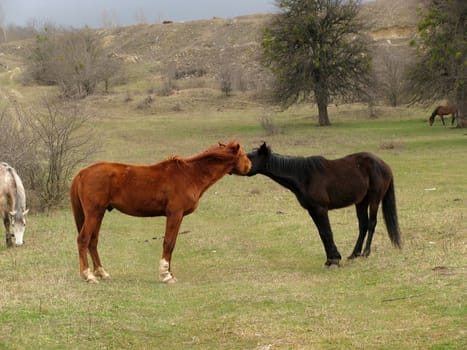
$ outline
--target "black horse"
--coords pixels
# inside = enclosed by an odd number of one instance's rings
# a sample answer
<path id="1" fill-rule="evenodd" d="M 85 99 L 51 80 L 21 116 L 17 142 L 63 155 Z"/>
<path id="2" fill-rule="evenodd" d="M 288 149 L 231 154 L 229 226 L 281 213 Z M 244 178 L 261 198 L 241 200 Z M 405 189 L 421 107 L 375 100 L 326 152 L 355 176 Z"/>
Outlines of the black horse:
<path id="1" fill-rule="evenodd" d="M 377 221 L 377 213 L 380 201 L 382 201 L 383 214 L 390 240 L 394 246 L 401 248 L 401 241 L 397 215 L 393 176 L 390 167 L 381 159 L 370 153 L 357 153 L 335 160 L 328 160 L 320 156 L 305 157 L 290 157 L 272 153 L 271 148 L 264 143 L 257 149 L 247 154 L 252 163 L 251 169 L 247 175 L 252 176 L 259 173 L 269 177 L 295 194 L 302 207 L 306 209 L 317 227 L 326 252 L 327 260 L 325 266 L 339 265 L 341 256 L 334 242 L 328 215 L 328 210 L 340 208 L 355 204 L 359 223 L 359 235 L 353 251 L 348 258 L 352 259 L 361 256 L 369 257 L 371 250 L 371 244 Z M 366 245 L 362 255 L 362 246 L 368 232 Z"/>

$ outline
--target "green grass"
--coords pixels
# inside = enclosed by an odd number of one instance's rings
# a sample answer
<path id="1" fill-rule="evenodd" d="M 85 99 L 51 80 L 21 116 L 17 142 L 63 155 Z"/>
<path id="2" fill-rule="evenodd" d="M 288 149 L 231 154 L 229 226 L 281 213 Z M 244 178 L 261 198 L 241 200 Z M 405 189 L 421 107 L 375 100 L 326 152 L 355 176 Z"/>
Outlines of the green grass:
<path id="1" fill-rule="evenodd" d="M 268 137 L 260 126 L 260 116 L 269 112 L 259 108 L 175 112 L 155 115 L 137 112 L 116 98 L 114 109 L 99 109 L 95 123 L 103 142 L 102 150 L 94 158 L 143 163 L 157 162 L 173 154 L 185 156 L 200 152 L 213 143 L 237 138 L 249 151 L 266 139 L 277 153 L 296 155 L 321 154 L 331 158 L 362 150 L 375 152 L 391 165 L 395 178 L 397 202 L 404 246 L 401 251 L 392 248 L 381 217 L 377 226 L 371 258 L 343 262 L 341 269 L 324 269 L 324 251 L 312 221 L 291 193 L 264 176 L 248 178 L 227 175 L 206 192 L 196 212 L 184 219 L 173 257 L 173 268 L 179 282 L 169 287 L 158 282 L 157 273 L 165 222 L 164 218 L 138 219 L 115 212 L 107 213 L 102 226 L 99 246 L 101 258 L 112 279 L 95 285 L 88 285 L 79 278 L 75 228 L 69 207 L 49 214 L 31 213 L 25 235 L 26 247 L 11 249 L 0 247 L 0 349 L 383 349 L 464 349 L 467 345 L 466 271 L 467 203 L 466 131 L 426 123 L 426 111 L 411 109 L 378 109 L 379 118 L 367 119 L 364 107 L 348 106 L 330 109 L 333 127 L 320 129 L 310 117 L 317 112 L 305 107 L 272 115 L 282 132 Z M 357 235 L 357 221 L 352 207 L 332 212 L 330 216 L 336 243 L 344 257 L 350 254 Z"/>

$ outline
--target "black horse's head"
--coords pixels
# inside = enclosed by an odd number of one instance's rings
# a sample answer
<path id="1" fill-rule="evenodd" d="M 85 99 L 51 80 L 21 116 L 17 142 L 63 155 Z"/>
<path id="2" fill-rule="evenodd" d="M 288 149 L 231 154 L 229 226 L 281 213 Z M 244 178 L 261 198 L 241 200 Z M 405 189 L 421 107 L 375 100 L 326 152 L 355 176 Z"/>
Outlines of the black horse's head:
<path id="1" fill-rule="evenodd" d="M 263 144 L 258 148 L 247 154 L 247 156 L 251 162 L 251 167 L 250 171 L 245 175 L 252 176 L 262 172 L 265 169 L 267 161 L 271 154 L 271 149 L 264 141 Z"/>

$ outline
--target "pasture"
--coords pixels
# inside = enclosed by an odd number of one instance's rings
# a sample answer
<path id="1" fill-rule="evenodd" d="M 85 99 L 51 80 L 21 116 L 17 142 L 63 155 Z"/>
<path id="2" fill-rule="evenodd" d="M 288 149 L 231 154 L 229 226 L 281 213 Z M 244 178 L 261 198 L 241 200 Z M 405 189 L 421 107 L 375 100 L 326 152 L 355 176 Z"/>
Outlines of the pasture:
<path id="1" fill-rule="evenodd" d="M 103 142 L 103 150 L 93 159 L 139 163 L 155 163 L 175 154 L 186 156 L 198 153 L 214 143 L 235 138 L 249 151 L 267 140 L 275 152 L 297 156 L 320 155 L 335 158 L 357 151 L 370 151 L 384 159 L 393 169 L 403 250 L 394 249 L 389 240 L 383 220 L 379 214 L 370 257 L 343 262 L 339 269 L 326 269 L 324 250 L 315 227 L 292 193 L 260 174 L 251 178 L 228 175 L 212 186 L 201 199 L 198 210 L 184 219 L 172 259 L 173 271 L 179 281 L 172 286 L 158 281 L 158 263 L 161 255 L 165 218 L 133 218 L 114 211 L 105 214 L 99 244 L 102 263 L 113 278 L 93 286 L 80 279 L 75 225 L 69 204 L 47 215 L 29 212 L 24 247 L 9 249 L 0 244 L 0 349 L 412 349 L 463 349 L 467 347 L 467 312 L 466 299 L 467 253 L 466 248 L 467 226 L 467 131 L 437 124 L 428 127 L 429 110 L 402 108 L 376 108 L 377 118 L 369 119 L 363 106 L 331 107 L 330 112 L 332 127 L 320 129 L 308 116 L 315 109 L 299 108 L 280 113 L 249 106 L 239 109 L 188 111 L 151 115 L 129 111 L 116 103 L 115 108 L 97 116 L 94 122 Z M 330 218 L 337 246 L 345 258 L 350 254 L 359 232 L 354 207 L 331 212 Z M 267 136 L 259 121 L 266 115 L 270 116 L 280 132 Z"/>

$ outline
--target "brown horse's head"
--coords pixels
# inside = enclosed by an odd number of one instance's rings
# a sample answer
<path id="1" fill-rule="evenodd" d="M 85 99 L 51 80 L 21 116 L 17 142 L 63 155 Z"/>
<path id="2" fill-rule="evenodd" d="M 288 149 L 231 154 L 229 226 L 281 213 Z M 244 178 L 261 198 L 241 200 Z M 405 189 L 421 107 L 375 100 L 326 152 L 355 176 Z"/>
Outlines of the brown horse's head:
<path id="1" fill-rule="evenodd" d="M 228 173 L 239 175 L 246 175 L 250 170 L 251 166 L 251 162 L 247 156 L 245 152 L 240 145 L 240 144 L 235 141 L 230 141 L 227 145 L 219 144 L 221 147 L 225 147 L 227 151 L 234 154 L 234 164 L 231 171 Z"/>

